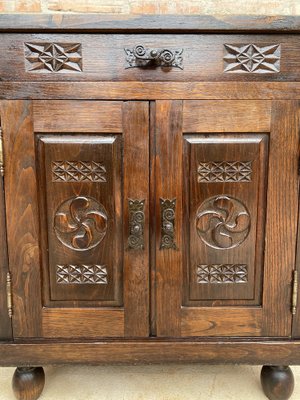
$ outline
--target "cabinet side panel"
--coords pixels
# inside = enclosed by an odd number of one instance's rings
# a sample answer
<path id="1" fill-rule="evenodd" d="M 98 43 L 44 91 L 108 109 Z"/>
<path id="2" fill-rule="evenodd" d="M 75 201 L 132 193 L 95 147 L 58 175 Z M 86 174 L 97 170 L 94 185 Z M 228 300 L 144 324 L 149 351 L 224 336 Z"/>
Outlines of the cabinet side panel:
<path id="1" fill-rule="evenodd" d="M 262 334 L 268 336 L 291 336 L 291 290 L 292 272 L 294 267 L 297 229 L 298 197 L 298 173 L 299 151 L 299 127 L 297 123 L 297 113 L 298 101 L 274 101 L 272 105 L 272 116 L 270 142 L 268 185 L 266 227 L 263 309 L 263 327 Z"/>
<path id="2" fill-rule="evenodd" d="M 6 279 L 8 270 L 8 266 L 6 230 L 5 205 L 4 190 L 3 179 L 0 175 L 0 339 L 7 339 L 11 338 L 12 334 L 11 324 L 11 320 L 8 316 L 7 304 L 6 287 Z M 3 111 L 0 103 L 0 118 Z"/>
<path id="3" fill-rule="evenodd" d="M 13 329 L 15 337 L 38 337 L 41 333 L 40 323 L 41 319 L 41 280 L 40 271 L 38 210 L 34 144 L 32 117 L 32 105 L 30 101 L 4 101 L 2 119 L 4 135 L 4 149 L 6 170 L 5 183 L 7 230 L 8 246 L 8 253 L 12 278 L 13 294 Z"/>

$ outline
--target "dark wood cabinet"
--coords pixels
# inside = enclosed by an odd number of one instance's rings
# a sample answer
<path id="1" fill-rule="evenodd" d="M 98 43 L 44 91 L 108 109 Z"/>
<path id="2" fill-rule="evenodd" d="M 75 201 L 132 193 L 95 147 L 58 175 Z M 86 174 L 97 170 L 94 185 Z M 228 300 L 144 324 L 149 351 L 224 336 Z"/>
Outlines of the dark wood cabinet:
<path id="1" fill-rule="evenodd" d="M 157 362 L 186 361 L 264 364 L 261 381 L 268 399 L 287 399 L 293 391 L 293 374 L 287 365 L 300 363 L 300 315 L 297 304 L 299 253 L 299 211 L 300 53 L 300 18 L 266 18 L 262 26 L 259 18 L 249 17 L 218 20 L 208 17 L 133 17 L 120 20 L 115 17 L 73 15 L 57 20 L 55 16 L 24 16 L 0 16 L 0 118 L 1 122 L 0 239 L 0 364 L 18 366 L 12 384 L 17 398 L 36 399 L 43 389 L 44 375 L 41 365 L 64 363 Z"/>

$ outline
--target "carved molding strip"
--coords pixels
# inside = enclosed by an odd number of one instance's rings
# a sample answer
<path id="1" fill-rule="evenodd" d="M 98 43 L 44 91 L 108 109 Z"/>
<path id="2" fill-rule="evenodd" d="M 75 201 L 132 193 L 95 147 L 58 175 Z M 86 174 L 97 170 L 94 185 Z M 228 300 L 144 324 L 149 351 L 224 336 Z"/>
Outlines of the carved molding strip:
<path id="1" fill-rule="evenodd" d="M 102 162 L 88 161 L 53 161 L 52 164 L 52 181 L 55 182 L 106 182 L 106 169 Z"/>
<path id="2" fill-rule="evenodd" d="M 136 200 L 128 199 L 129 215 L 129 226 L 128 249 L 144 249 L 144 232 L 145 216 L 144 212 L 145 200 Z"/>
<path id="3" fill-rule="evenodd" d="M 197 169 L 198 175 L 198 182 L 204 182 L 208 183 L 219 182 L 250 182 L 252 173 L 252 161 L 226 161 L 216 162 L 210 161 L 208 162 L 200 162 Z"/>
<path id="4" fill-rule="evenodd" d="M 160 249 L 172 249 L 176 250 L 177 248 L 175 241 L 175 217 L 176 199 L 168 200 L 170 199 L 160 199 L 161 215 L 161 238 Z"/>
<path id="5" fill-rule="evenodd" d="M 32 43 L 25 43 L 25 65 L 26 71 L 31 72 L 53 73 L 54 72 L 82 72 L 82 52 L 80 43 L 72 43 L 34 42 Z"/>
<path id="6" fill-rule="evenodd" d="M 86 196 L 77 196 L 69 199 L 63 202 L 57 209 L 54 219 L 54 230 L 57 237 L 60 242 L 67 247 L 73 250 L 80 251 L 84 251 L 92 249 L 102 241 L 106 234 L 108 217 L 103 205 L 93 198 Z"/>
<path id="7" fill-rule="evenodd" d="M 210 247 L 217 249 L 230 249 L 239 246 L 248 236 L 250 229 L 250 215 L 246 207 L 241 201 L 229 196 L 223 195 L 219 195 L 207 199 L 201 204 L 197 211 L 196 220 L 196 227 L 198 235 L 204 243 Z"/>
<path id="8" fill-rule="evenodd" d="M 281 49 L 280 44 L 276 44 L 264 46 L 253 44 L 224 44 L 224 72 L 229 73 L 276 73 L 280 72 L 280 67 Z"/>
<path id="9" fill-rule="evenodd" d="M 128 48 L 124 48 L 126 55 L 126 63 L 125 69 L 129 68 L 138 67 L 152 67 L 150 66 L 173 67 L 183 69 L 183 56 L 182 58 L 183 49 L 176 49 L 172 50 L 164 48 L 146 48 L 142 45 L 139 44 L 132 49 Z"/>
<path id="10" fill-rule="evenodd" d="M 56 276 L 56 280 L 58 284 L 108 284 L 107 275 L 107 270 L 106 266 L 91 264 L 93 265 L 80 265 L 66 264 L 64 265 L 57 265 Z"/>
<path id="11" fill-rule="evenodd" d="M 214 283 L 218 284 L 223 283 L 244 283 L 248 281 L 248 266 L 244 264 L 199 264 L 196 271 L 197 277 L 197 283 L 201 284 Z"/>

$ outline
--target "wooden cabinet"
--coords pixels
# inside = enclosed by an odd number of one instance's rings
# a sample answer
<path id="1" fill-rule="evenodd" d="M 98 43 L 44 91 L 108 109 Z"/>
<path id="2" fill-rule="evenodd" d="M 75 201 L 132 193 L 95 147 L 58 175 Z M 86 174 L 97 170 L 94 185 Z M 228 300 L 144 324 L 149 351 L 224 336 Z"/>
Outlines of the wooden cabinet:
<path id="1" fill-rule="evenodd" d="M 0 364 L 18 366 L 12 384 L 17 398 L 36 399 L 43 389 L 44 373 L 40 365 L 63 363 L 157 362 L 183 361 L 262 363 L 262 387 L 269 399 L 288 399 L 293 389 L 293 374 L 287 365 L 300 363 L 300 316 L 297 305 L 299 254 L 297 250 L 299 187 L 300 75 L 299 19 L 270 19 L 263 26 L 254 18 L 219 21 L 199 17 L 174 20 L 170 17 L 140 17 L 125 19 L 74 15 L 57 22 L 54 16 L 0 16 L 1 43 L 0 78 L 1 161 L 0 198 Z"/>

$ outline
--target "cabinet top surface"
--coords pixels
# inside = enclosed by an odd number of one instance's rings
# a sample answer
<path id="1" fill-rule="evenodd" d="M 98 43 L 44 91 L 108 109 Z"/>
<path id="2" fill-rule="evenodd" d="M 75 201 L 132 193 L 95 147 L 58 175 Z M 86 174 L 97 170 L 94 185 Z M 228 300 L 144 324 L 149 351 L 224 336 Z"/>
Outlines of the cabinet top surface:
<path id="1" fill-rule="evenodd" d="M 54 31 L 59 32 L 130 32 L 134 33 L 139 32 L 156 32 L 165 33 L 176 32 L 188 33 L 205 32 L 209 33 L 220 32 L 269 32 L 285 32 L 300 33 L 300 16 L 271 16 L 261 15 L 257 16 L 249 15 L 236 15 L 226 16 L 218 15 L 214 16 L 208 15 L 137 15 L 95 14 L 0 14 L 0 32 L 50 32 Z"/>

